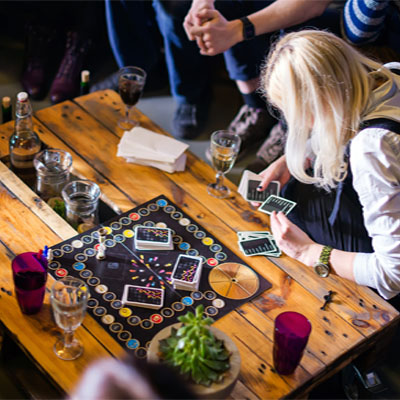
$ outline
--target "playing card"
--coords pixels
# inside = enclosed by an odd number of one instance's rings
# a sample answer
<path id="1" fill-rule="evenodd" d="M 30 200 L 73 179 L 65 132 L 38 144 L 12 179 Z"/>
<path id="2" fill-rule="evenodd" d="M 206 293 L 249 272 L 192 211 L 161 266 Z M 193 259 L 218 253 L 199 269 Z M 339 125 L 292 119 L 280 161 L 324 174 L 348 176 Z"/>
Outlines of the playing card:
<path id="1" fill-rule="evenodd" d="M 245 240 L 239 242 L 239 246 L 242 252 L 247 256 L 258 255 L 271 252 L 275 252 L 278 250 L 276 245 L 275 245 L 268 236 L 264 238 L 260 238 Z"/>
<path id="2" fill-rule="evenodd" d="M 125 304 L 141 307 L 154 309 L 158 309 L 162 307 L 164 302 L 164 290 L 160 288 L 153 288 L 131 285 L 125 285 L 122 299 L 122 303 Z"/>
<path id="3" fill-rule="evenodd" d="M 266 200 L 258 209 L 258 210 L 268 214 L 271 215 L 273 211 L 279 212 L 280 211 L 284 212 L 286 216 L 294 207 L 298 204 L 292 201 L 275 195 L 270 195 Z"/>
<path id="4" fill-rule="evenodd" d="M 279 195 L 280 183 L 277 181 L 271 181 L 267 188 L 263 191 L 256 190 L 262 181 L 258 179 L 256 180 L 250 179 L 247 183 L 247 189 L 245 197 L 246 201 L 263 202 L 271 195 Z"/>
<path id="5" fill-rule="evenodd" d="M 257 174 L 253 173 L 253 172 L 248 170 L 244 170 L 242 175 L 240 183 L 239 182 L 238 193 L 244 198 L 246 198 L 247 186 L 247 184 L 248 180 L 252 179 L 253 180 L 260 180 L 260 176 Z"/>
<path id="6" fill-rule="evenodd" d="M 139 226 L 135 228 L 135 248 L 139 250 L 153 250 L 160 249 L 173 250 L 173 247 L 171 231 L 169 228 L 159 228 L 153 227 Z"/>
<path id="7" fill-rule="evenodd" d="M 183 255 L 181 254 L 176 261 L 173 271 L 172 276 L 171 276 L 174 283 L 175 284 L 187 286 L 196 285 L 199 280 L 199 276 L 202 268 L 202 258 L 200 257 Z"/>

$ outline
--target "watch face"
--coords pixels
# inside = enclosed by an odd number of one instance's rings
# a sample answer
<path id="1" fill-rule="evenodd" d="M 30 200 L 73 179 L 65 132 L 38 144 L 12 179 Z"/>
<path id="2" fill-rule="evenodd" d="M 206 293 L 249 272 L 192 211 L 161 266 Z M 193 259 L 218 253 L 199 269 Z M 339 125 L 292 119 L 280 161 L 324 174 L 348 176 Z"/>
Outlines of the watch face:
<path id="1" fill-rule="evenodd" d="M 318 263 L 314 265 L 314 269 L 317 274 L 321 277 L 326 277 L 329 275 L 330 269 L 328 265 L 322 263 Z"/>

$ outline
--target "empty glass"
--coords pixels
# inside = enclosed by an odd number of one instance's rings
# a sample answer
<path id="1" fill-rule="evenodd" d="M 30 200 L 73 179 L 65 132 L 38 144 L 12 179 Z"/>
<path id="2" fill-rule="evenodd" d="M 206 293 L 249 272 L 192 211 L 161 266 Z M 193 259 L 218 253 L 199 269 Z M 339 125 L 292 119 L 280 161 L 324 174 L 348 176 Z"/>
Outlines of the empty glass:
<path id="1" fill-rule="evenodd" d="M 36 191 L 42 199 L 46 201 L 53 197 L 59 197 L 63 188 L 69 180 L 72 163 L 72 157 L 68 152 L 58 149 L 45 149 L 36 155 L 34 159 L 34 167 L 35 165 L 37 179 L 36 184 Z"/>
<path id="2" fill-rule="evenodd" d="M 81 324 L 85 315 L 89 293 L 88 287 L 82 280 L 72 277 L 65 277 L 53 284 L 51 291 L 51 302 L 54 318 L 58 326 L 64 330 L 64 335 L 54 344 L 54 351 L 57 356 L 64 360 L 73 360 L 79 357 L 83 352 L 83 347 L 80 341 L 74 337 L 74 332 Z"/>

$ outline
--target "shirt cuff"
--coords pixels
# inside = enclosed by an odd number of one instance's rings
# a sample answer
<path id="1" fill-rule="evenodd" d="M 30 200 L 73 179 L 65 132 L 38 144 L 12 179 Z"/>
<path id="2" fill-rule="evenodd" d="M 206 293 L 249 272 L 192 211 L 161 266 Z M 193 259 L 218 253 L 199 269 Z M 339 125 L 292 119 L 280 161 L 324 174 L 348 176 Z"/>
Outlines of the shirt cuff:
<path id="1" fill-rule="evenodd" d="M 372 270 L 370 270 L 369 262 L 369 258 L 374 255 L 372 253 L 356 253 L 353 264 L 353 270 L 354 276 L 356 283 L 365 286 L 371 287 L 376 289 L 376 284 L 374 278 L 374 274 Z"/>

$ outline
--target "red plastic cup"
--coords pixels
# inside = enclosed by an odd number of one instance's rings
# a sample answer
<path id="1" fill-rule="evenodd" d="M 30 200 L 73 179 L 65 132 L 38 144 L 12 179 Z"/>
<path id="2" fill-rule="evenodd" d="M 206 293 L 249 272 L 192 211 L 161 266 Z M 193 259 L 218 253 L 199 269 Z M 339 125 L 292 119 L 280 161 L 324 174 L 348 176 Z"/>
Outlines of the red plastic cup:
<path id="1" fill-rule="evenodd" d="M 12 262 L 12 268 L 16 297 L 22 312 L 29 315 L 39 312 L 43 303 L 45 292 L 45 287 L 47 279 L 47 260 L 42 254 L 31 252 L 28 252 L 17 255 Z"/>
<path id="2" fill-rule="evenodd" d="M 275 320 L 273 356 L 274 366 L 277 372 L 282 375 L 287 375 L 292 374 L 300 362 L 311 331 L 311 322 L 303 315 L 296 312 L 285 312 L 278 315 Z"/>

